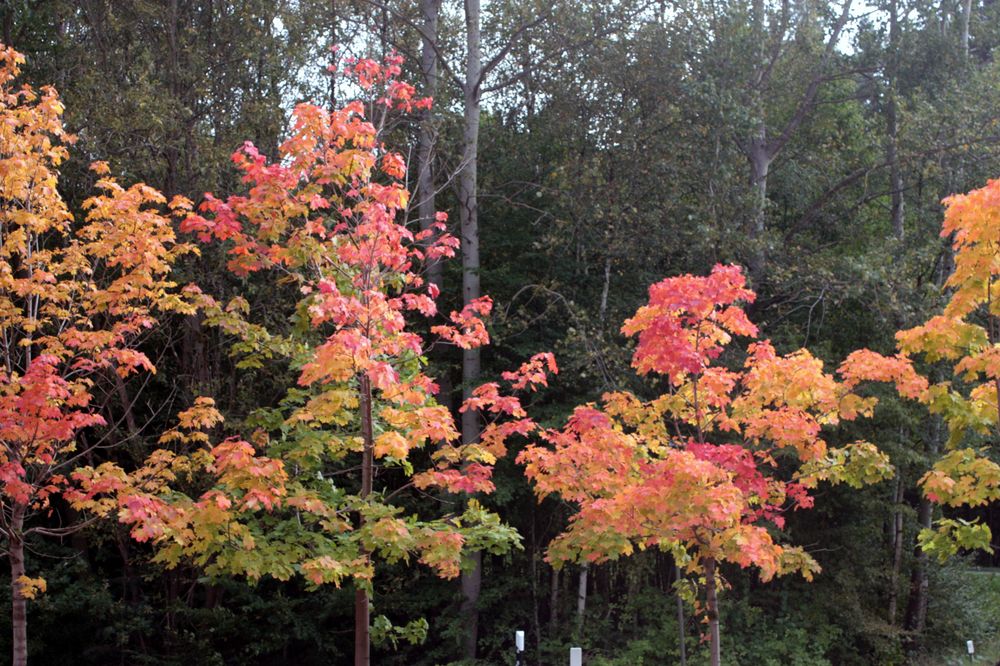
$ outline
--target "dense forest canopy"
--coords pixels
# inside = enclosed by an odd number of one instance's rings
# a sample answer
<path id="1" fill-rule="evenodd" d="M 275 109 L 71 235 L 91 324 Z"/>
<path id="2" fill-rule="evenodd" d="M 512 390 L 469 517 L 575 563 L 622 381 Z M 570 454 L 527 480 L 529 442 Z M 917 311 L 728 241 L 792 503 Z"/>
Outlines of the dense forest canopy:
<path id="1" fill-rule="evenodd" d="M 1000 4 L 990 0 L 677 0 L 230 0 L 9 0 L 0 5 L 0 526 L 5 558 L 0 650 L 20 664 L 515 664 L 514 631 L 525 631 L 524 664 L 563 664 L 578 645 L 590 664 L 942 664 L 964 659 L 970 639 L 982 664 L 1000 660 L 1000 564 L 992 547 L 1000 530 L 1000 181 L 1000 39 Z"/>

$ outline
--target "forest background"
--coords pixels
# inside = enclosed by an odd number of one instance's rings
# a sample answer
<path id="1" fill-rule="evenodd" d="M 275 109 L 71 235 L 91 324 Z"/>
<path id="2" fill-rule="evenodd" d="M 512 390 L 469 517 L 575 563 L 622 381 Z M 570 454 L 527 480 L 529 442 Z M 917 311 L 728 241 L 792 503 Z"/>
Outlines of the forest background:
<path id="1" fill-rule="evenodd" d="M 572 1 L 492 0 L 388 2 L 377 0 L 78 0 L 7 0 L 0 9 L 0 40 L 27 55 L 26 80 L 56 85 L 66 105 L 65 123 L 79 138 L 61 175 L 62 194 L 78 210 L 94 182 L 89 162 L 106 159 L 116 177 L 201 201 L 204 192 L 239 192 L 241 179 L 229 156 L 248 139 L 271 158 L 287 134 L 291 107 L 300 99 L 343 104 L 355 90 L 326 70 L 332 43 L 349 55 L 403 54 L 405 78 L 436 103 L 392 127 L 391 140 L 409 162 L 414 217 L 428 217 L 417 205 L 450 212 L 462 252 L 433 278 L 455 310 L 480 290 L 493 296 L 492 345 L 479 356 L 437 351 L 430 360 L 447 405 L 478 379 L 490 380 L 543 349 L 555 352 L 562 372 L 528 409 L 544 425 L 559 425 L 573 407 L 618 388 L 648 393 L 651 385 L 630 371 L 631 349 L 618 328 L 645 300 L 648 285 L 670 275 L 707 273 L 715 263 L 742 263 L 758 296 L 749 314 L 781 352 L 805 346 L 833 368 L 857 348 L 893 352 L 894 332 L 924 322 L 945 303 L 943 284 L 953 267 L 950 239 L 940 237 L 943 197 L 980 186 L 1000 173 L 1000 4 L 987 0 L 891 0 L 876 3 Z M 723 642 L 728 664 L 847 664 L 948 663 L 972 639 L 988 652 L 1000 629 L 1000 589 L 989 553 L 968 554 L 942 563 L 915 548 L 917 532 L 939 514 L 916 487 L 945 442 L 941 423 L 885 391 L 875 418 L 849 425 L 850 435 L 876 442 L 896 466 L 896 478 L 865 488 L 824 488 L 811 512 L 788 514 L 785 530 L 824 567 L 813 583 L 789 576 L 765 585 L 738 567 L 724 569 Z M 498 462 L 495 493 L 481 499 L 522 535 L 524 548 L 481 558 L 460 584 L 404 564 L 382 571 L 375 582 L 375 609 L 400 624 L 423 616 L 430 622 L 425 643 L 375 646 L 376 664 L 512 663 L 512 632 L 526 629 L 532 663 L 563 663 L 569 644 L 581 644 L 596 664 L 680 663 L 682 634 L 689 664 L 704 660 L 703 627 L 676 595 L 677 570 L 669 554 L 649 550 L 608 564 L 554 569 L 543 559 L 548 543 L 564 529 L 572 508 L 552 498 L 539 504 L 513 457 Z M 46 578 L 48 590 L 28 607 L 33 663 L 126 664 L 347 664 L 352 650 L 353 590 L 213 575 L 187 564 L 167 570 L 121 526 L 106 520 L 64 539 L 30 542 L 29 574 Z M 159 373 L 129 382 L 128 418 L 114 418 L 125 445 L 114 458 L 142 460 L 195 396 L 212 395 L 230 423 L 280 396 L 281 376 L 239 372 L 221 333 L 197 317 L 179 317 L 153 341 Z M 226 276 L 221 252 L 181 260 L 182 281 L 211 279 L 205 290 L 226 295 L 253 293 L 258 318 L 281 310 L 283 294 L 258 281 Z M 959 515 L 999 526 L 995 507 Z"/>

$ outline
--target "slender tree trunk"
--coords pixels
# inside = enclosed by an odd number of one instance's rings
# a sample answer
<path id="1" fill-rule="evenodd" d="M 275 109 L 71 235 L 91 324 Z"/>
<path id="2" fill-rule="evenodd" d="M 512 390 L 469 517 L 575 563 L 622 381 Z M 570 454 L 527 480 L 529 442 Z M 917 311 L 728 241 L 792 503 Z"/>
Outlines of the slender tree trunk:
<path id="1" fill-rule="evenodd" d="M 373 459 L 372 389 L 370 378 L 363 373 L 359 378 L 361 418 L 361 431 L 363 443 L 361 499 L 367 498 L 372 493 L 374 468 Z M 370 666 L 370 604 L 367 590 L 358 586 L 355 592 L 355 666 Z M 359 520 L 359 528 L 363 523 L 363 515 Z"/>
<path id="2" fill-rule="evenodd" d="M 338 13 L 337 0 L 329 0 L 330 28 L 330 48 L 338 46 Z M 338 73 L 336 67 L 339 63 L 339 54 L 335 52 L 334 57 L 333 68 L 329 71 L 330 81 L 329 103 L 331 111 L 337 109 L 337 101 L 336 90 Z"/>
<path id="3" fill-rule="evenodd" d="M 612 261 L 610 256 L 605 259 L 604 272 L 604 278 L 600 301 L 599 312 L 599 319 L 602 324 L 605 321 L 607 312 L 609 292 L 610 288 Z"/>
<path id="4" fill-rule="evenodd" d="M 721 666 L 721 642 L 717 593 L 716 563 L 713 558 L 704 558 L 703 563 L 706 582 L 706 607 L 709 624 L 710 642 L 710 666 Z"/>
<path id="5" fill-rule="evenodd" d="M 967 60 L 969 55 L 969 46 L 970 28 L 972 8 L 972 0 L 962 0 L 962 11 L 960 19 L 960 48 L 963 59 Z"/>
<path id="6" fill-rule="evenodd" d="M 677 615 L 679 647 L 679 666 L 686 666 L 687 662 L 686 657 L 686 620 L 684 608 L 684 603 L 679 589 L 675 592 Z M 674 569 L 675 571 L 675 579 L 678 583 L 681 579 L 681 571 L 679 566 L 675 563 Z"/>
<path id="7" fill-rule="evenodd" d="M 751 243 L 748 264 L 749 272 L 756 285 L 762 280 L 766 258 L 764 239 L 766 228 L 767 181 L 770 164 L 773 158 L 769 150 L 767 130 L 762 88 L 765 84 L 764 72 L 762 71 L 755 75 L 751 94 L 750 107 L 754 125 L 751 138 L 745 151 L 750 164 L 751 214 L 747 231 Z M 765 12 L 763 0 L 753 0 L 752 7 L 751 26 L 758 65 L 762 70 L 765 66 Z"/>
<path id="8" fill-rule="evenodd" d="M 903 185 L 898 153 L 898 106 L 897 102 L 898 90 L 898 73 L 900 32 L 898 18 L 898 0 L 892 0 L 889 7 L 890 13 L 889 53 L 887 55 L 887 77 L 889 84 L 886 108 L 887 141 L 886 148 L 886 155 L 890 170 L 891 204 L 891 217 L 893 233 L 897 240 L 903 240 L 905 232 L 904 215 Z"/>
<path id="9" fill-rule="evenodd" d="M 897 612 L 899 579 L 903 549 L 903 516 L 902 512 L 903 488 L 902 478 L 897 477 L 894 498 L 891 539 L 892 547 L 892 562 L 890 578 L 888 620 L 890 625 L 895 625 Z"/>
<path id="10" fill-rule="evenodd" d="M 555 633 L 558 626 L 559 610 L 560 574 L 560 570 L 552 568 L 551 572 L 550 583 L 550 597 L 549 604 L 550 608 L 549 621 L 549 630 L 551 634 Z"/>
<path id="11" fill-rule="evenodd" d="M 589 564 L 585 562 L 581 567 L 578 581 L 577 604 L 577 630 L 581 637 L 586 613 L 588 590 Z"/>
<path id="12" fill-rule="evenodd" d="M 911 572 L 910 589 L 905 626 L 906 630 L 917 636 L 923 632 L 925 625 L 929 596 L 928 555 L 918 546 L 916 549 L 914 566 Z M 921 497 L 918 513 L 918 524 L 920 528 L 930 528 L 932 523 L 932 504 L 927 498 Z"/>
<path id="13" fill-rule="evenodd" d="M 758 285 L 763 278 L 767 254 L 765 246 L 767 193 L 768 174 L 772 159 L 767 148 L 766 133 L 762 122 L 757 135 L 751 144 L 749 155 L 751 170 L 752 214 L 748 235 L 752 243 L 749 265 L 750 274 Z"/>
<path id="14" fill-rule="evenodd" d="M 27 666 L 27 601 L 23 593 L 19 578 L 25 575 L 24 543 L 23 530 L 25 507 L 16 503 L 13 508 L 8 534 L 9 538 L 9 560 L 11 576 L 12 604 L 12 643 L 13 647 L 12 662 L 13 666 Z"/>
<path id="15" fill-rule="evenodd" d="M 465 0 L 466 42 L 466 66 L 464 92 L 464 105 L 463 160 L 458 177 L 463 283 L 463 303 L 467 304 L 481 296 L 477 186 L 479 128 L 480 124 L 480 88 L 482 72 L 480 22 L 480 0 Z M 478 606 L 482 574 L 482 555 L 477 551 L 469 556 L 471 566 L 463 570 L 461 584 L 463 596 L 462 616 L 466 631 L 464 639 L 464 658 L 475 659 L 478 640 Z M 468 398 L 478 381 L 481 373 L 481 357 L 479 348 L 463 350 L 462 363 L 463 395 Z M 462 413 L 462 443 L 472 443 L 478 440 L 480 429 L 478 414 L 472 409 Z"/>
<path id="16" fill-rule="evenodd" d="M 436 132 L 433 120 L 433 109 L 428 109 L 423 112 L 420 127 L 418 146 L 418 163 L 417 190 L 418 214 L 421 228 L 427 230 L 435 221 L 436 210 L 435 197 L 435 183 L 433 159 L 436 137 Z M 436 97 L 438 89 L 437 56 L 434 42 L 437 38 L 438 20 L 441 0 L 421 0 L 420 7 L 423 23 L 421 66 L 427 96 Z M 441 289 L 443 285 L 443 264 L 439 261 L 430 261 L 427 266 L 427 280 Z M 435 234 L 428 242 L 436 238 Z"/>
<path id="17" fill-rule="evenodd" d="M 914 567 L 911 571 L 909 596 L 904 627 L 912 635 L 910 647 L 911 650 L 919 644 L 920 636 L 924 630 L 929 599 L 929 557 L 918 545 L 915 549 Z M 936 457 L 942 436 L 942 421 L 940 417 L 934 416 L 931 422 L 928 435 L 929 445 L 929 455 L 932 459 Z M 932 525 L 933 505 L 927 497 L 921 496 L 918 512 L 918 529 L 930 529 Z"/>

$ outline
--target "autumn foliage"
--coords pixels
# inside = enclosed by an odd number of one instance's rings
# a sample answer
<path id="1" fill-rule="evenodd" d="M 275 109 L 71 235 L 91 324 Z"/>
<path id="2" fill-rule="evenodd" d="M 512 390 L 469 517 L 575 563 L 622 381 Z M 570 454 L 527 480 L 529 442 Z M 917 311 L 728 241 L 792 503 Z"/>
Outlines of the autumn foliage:
<path id="1" fill-rule="evenodd" d="M 990 445 L 996 442 L 1000 412 L 997 399 L 1000 380 L 1000 180 L 992 180 L 983 188 L 945 199 L 946 213 L 941 235 L 951 239 L 955 268 L 945 284 L 949 298 L 944 310 L 921 325 L 896 333 L 899 353 L 891 358 L 864 349 L 849 356 L 842 370 L 855 382 L 872 381 L 893 383 L 901 396 L 919 402 L 947 424 L 949 435 L 942 455 L 919 481 L 926 496 L 935 503 L 951 507 L 978 507 L 1000 499 L 1000 467 L 990 456 Z M 988 526 L 980 521 L 946 517 L 919 535 L 923 548 L 944 559 L 964 548 L 990 549 L 992 535 Z"/>
<path id="2" fill-rule="evenodd" d="M 733 370 L 718 362 L 736 337 L 755 338 L 758 332 L 740 306 L 755 299 L 738 267 L 718 265 L 707 277 L 683 276 L 666 279 L 650 287 L 649 300 L 621 329 L 638 340 L 631 365 L 641 374 L 662 375 L 666 392 L 649 401 L 623 391 L 604 395 L 602 404 L 577 407 L 565 428 L 541 433 L 546 445 L 529 447 L 518 455 L 540 498 L 556 494 L 580 507 L 566 531 L 549 545 L 548 560 L 557 565 L 569 561 L 601 562 L 651 547 L 671 551 L 678 563 L 702 577 L 707 591 L 706 607 L 712 627 L 713 654 L 718 658 L 718 615 L 715 598 L 718 562 L 757 568 L 763 581 L 795 570 L 810 580 L 820 567 L 805 550 L 781 543 L 774 535 L 784 526 L 784 512 L 812 507 L 811 491 L 820 481 L 845 482 L 855 486 L 879 481 L 892 473 L 886 457 L 867 441 L 834 448 L 824 438 L 823 429 L 870 412 L 874 403 L 851 392 L 850 386 L 824 371 L 822 362 L 804 350 L 780 356 L 766 339 L 747 345 L 742 366 Z"/>
<path id="3" fill-rule="evenodd" d="M 427 519 L 405 509 L 396 499 L 408 488 L 447 493 L 491 492 L 492 464 L 506 452 L 505 440 L 535 429 L 518 400 L 494 382 L 480 386 L 460 409 L 480 411 L 487 424 L 479 442 L 462 445 L 450 410 L 436 402 L 437 385 L 424 371 L 427 342 L 411 325 L 414 318 L 436 318 L 438 290 L 419 274 L 424 262 L 453 256 L 458 240 L 446 233 L 443 213 L 426 232 L 410 229 L 404 159 L 383 144 L 382 130 L 392 118 L 430 100 L 414 100 L 412 87 L 398 81 L 399 59 L 392 56 L 383 63 L 360 59 L 347 69 L 373 98 L 367 105 L 357 101 L 335 111 L 304 103 L 295 108 L 291 133 L 272 162 L 248 142 L 232 156 L 248 190 L 221 199 L 207 194 L 199 212 L 188 212 L 180 229 L 225 249 L 231 272 L 292 286 L 299 297 L 284 313 L 291 325 L 276 331 L 252 320 L 255 304 L 239 297 L 223 305 L 207 294 L 199 301 L 207 321 L 232 337 L 239 365 L 251 369 L 267 363 L 287 364 L 297 377 L 278 406 L 258 407 L 232 436 L 216 439 L 226 428 L 213 400 L 207 396 L 179 415 L 178 425 L 160 438 L 164 446 L 139 473 L 128 475 L 110 466 L 81 472 L 97 505 L 113 495 L 118 518 L 131 525 L 133 538 L 156 544 L 159 560 L 171 566 L 190 560 L 212 574 L 230 573 L 282 579 L 301 577 L 315 585 L 350 581 L 367 589 L 379 558 L 390 562 L 416 558 L 444 577 L 457 577 L 463 549 L 504 550 L 517 541 L 517 534 L 472 500 L 463 514 Z M 439 341 L 465 348 L 488 343 L 484 319 L 493 304 L 486 296 L 431 326 Z M 551 356 L 543 353 L 504 379 L 518 391 L 541 386 L 556 368 Z"/>
<path id="4" fill-rule="evenodd" d="M 163 313 L 194 311 L 188 297 L 169 276 L 174 262 L 193 248 L 176 240 L 172 218 L 186 215 L 192 203 L 179 197 L 167 204 L 163 194 L 141 183 L 125 189 L 109 176 L 107 164 L 94 163 L 98 193 L 84 202 L 85 220 L 75 220 L 58 192 L 58 171 L 75 139 L 62 128 L 62 105 L 54 88 L 14 87 L 23 56 L 0 44 L 0 330 L 0 502 L 14 588 L 14 663 L 26 660 L 24 600 L 44 589 L 44 581 L 25 576 L 24 541 L 32 533 L 58 537 L 79 529 L 82 523 L 55 527 L 31 520 L 38 514 L 50 512 L 55 496 L 77 503 L 82 492 L 73 469 L 98 446 L 110 446 L 99 429 L 108 422 L 94 395 L 113 392 L 133 373 L 156 371 L 152 362 L 138 347 Z M 92 439 L 80 438 L 87 431 Z"/>

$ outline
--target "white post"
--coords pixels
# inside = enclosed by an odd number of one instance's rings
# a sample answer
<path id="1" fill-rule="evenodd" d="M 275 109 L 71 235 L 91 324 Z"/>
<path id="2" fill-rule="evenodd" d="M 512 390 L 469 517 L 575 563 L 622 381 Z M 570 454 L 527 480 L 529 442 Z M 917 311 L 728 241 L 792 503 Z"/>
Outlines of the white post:
<path id="1" fill-rule="evenodd" d="M 975 649 L 973 640 L 967 640 L 967 651 L 971 661 L 975 660 L 974 653 L 975 655 Z"/>
<path id="2" fill-rule="evenodd" d="M 516 648 L 515 659 L 515 666 L 524 666 L 523 655 L 524 657 L 525 643 L 525 632 L 522 630 L 515 630 L 515 644 Z"/>
<path id="3" fill-rule="evenodd" d="M 570 652 L 570 666 L 583 666 L 583 655 L 582 648 L 578 647 L 571 647 Z"/>

